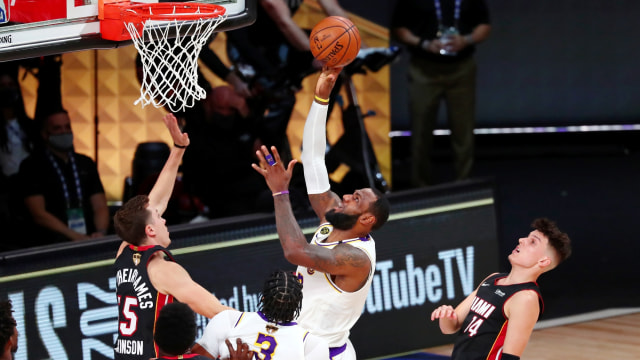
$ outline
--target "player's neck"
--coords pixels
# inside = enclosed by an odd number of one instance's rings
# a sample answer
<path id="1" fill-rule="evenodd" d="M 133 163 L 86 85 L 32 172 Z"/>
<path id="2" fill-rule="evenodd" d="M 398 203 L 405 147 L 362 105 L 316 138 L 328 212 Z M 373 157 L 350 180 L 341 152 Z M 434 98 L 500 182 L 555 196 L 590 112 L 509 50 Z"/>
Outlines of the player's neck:
<path id="1" fill-rule="evenodd" d="M 539 272 L 532 269 L 528 269 L 513 267 L 507 276 L 507 277 L 503 279 L 503 285 L 507 285 L 523 283 L 532 282 L 536 282 L 539 276 Z"/>
<path id="2" fill-rule="evenodd" d="M 336 242 L 342 240 L 360 238 L 365 237 L 369 234 L 358 230 L 359 229 L 354 228 L 347 230 L 336 229 L 335 226 L 333 230 L 326 242 Z"/>

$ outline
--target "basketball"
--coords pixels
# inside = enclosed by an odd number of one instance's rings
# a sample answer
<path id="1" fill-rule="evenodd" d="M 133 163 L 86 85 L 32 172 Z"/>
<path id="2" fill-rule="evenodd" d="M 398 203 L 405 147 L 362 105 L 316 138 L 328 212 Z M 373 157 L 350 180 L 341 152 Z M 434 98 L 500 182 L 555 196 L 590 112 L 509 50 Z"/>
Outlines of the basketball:
<path id="1" fill-rule="evenodd" d="M 329 16 L 318 23 L 312 30 L 310 36 L 310 46 L 313 56 L 318 60 L 322 62 L 328 67 L 337 67 L 346 66 L 354 60 L 360 50 L 361 40 L 359 32 L 357 28 L 349 19 L 338 16 Z"/>

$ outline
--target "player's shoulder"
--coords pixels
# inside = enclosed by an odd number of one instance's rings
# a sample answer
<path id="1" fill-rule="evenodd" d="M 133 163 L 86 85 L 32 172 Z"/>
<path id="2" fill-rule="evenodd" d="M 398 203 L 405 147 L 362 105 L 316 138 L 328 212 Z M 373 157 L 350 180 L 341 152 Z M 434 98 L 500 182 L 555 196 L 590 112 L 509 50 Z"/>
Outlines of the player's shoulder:
<path id="1" fill-rule="evenodd" d="M 526 317 L 537 317 L 543 312 L 542 304 L 538 292 L 533 289 L 526 289 L 515 292 L 505 303 L 504 312 L 510 320 L 513 315 L 522 315 Z"/>
<path id="2" fill-rule="evenodd" d="M 219 312 L 219 313 L 214 316 L 214 318 L 219 317 L 239 318 L 239 317 L 244 315 L 246 313 L 237 310 L 235 309 L 226 309 Z"/>
<path id="3" fill-rule="evenodd" d="M 537 302 L 539 297 L 539 294 L 537 290 L 532 288 L 528 288 L 516 292 L 513 296 L 514 297 L 518 297 L 524 301 L 528 301 Z"/>
<path id="4" fill-rule="evenodd" d="M 502 274 L 497 272 L 496 272 L 489 275 L 482 280 L 481 283 L 483 283 L 487 281 L 492 280 L 500 276 Z"/>
<path id="5" fill-rule="evenodd" d="M 243 312 L 233 309 L 227 309 L 222 311 L 221 311 L 213 317 L 209 323 L 211 327 L 216 328 L 220 331 L 223 329 L 229 329 L 239 324 L 243 318 L 247 315 L 252 313 Z"/>
<path id="6" fill-rule="evenodd" d="M 184 268 L 178 263 L 166 257 L 167 252 L 163 249 L 158 249 L 156 250 L 151 250 L 152 252 L 149 257 L 148 265 L 147 266 L 150 271 L 156 271 L 154 270 L 163 271 L 169 271 L 184 270 Z"/>

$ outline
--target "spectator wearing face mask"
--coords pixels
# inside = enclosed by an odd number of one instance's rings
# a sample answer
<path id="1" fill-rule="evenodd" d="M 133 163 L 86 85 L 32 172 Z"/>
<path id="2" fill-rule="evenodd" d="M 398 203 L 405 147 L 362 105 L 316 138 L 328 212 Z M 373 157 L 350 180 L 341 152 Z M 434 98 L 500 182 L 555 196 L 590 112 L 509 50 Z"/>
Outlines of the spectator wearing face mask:
<path id="1" fill-rule="evenodd" d="M 59 108 L 51 111 L 35 121 L 39 123 L 43 144 L 21 163 L 19 174 L 21 193 L 28 212 L 35 226 L 36 233 L 29 237 L 33 242 L 27 246 L 46 244 L 56 242 L 85 240 L 105 235 L 109 225 L 109 213 L 103 186 L 99 177 L 96 164 L 91 158 L 75 152 L 73 146 L 73 135 L 70 118 L 66 110 Z"/>

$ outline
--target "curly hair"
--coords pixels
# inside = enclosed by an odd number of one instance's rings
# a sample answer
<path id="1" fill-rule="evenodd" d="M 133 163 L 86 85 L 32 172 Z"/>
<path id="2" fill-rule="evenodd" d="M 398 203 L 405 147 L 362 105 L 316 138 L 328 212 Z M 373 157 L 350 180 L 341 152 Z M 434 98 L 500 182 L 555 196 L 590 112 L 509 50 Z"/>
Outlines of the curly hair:
<path id="1" fill-rule="evenodd" d="M 0 302 L 0 346 L 4 347 L 14 333 L 14 328 L 18 325 L 12 315 L 13 311 L 12 308 L 12 304 L 10 300 L 4 300 Z"/>
<path id="2" fill-rule="evenodd" d="M 302 303 L 302 284 L 292 272 L 288 272 L 279 270 L 272 273 L 267 279 L 264 284 L 259 306 L 260 311 L 270 322 L 277 323 L 284 323 L 293 321 L 298 317 Z"/>
<path id="3" fill-rule="evenodd" d="M 114 215 L 114 225 L 117 235 L 123 240 L 133 245 L 139 245 L 146 238 L 145 228 L 149 221 L 150 213 L 148 210 L 149 198 L 145 195 L 138 195 L 127 201 Z"/>
<path id="4" fill-rule="evenodd" d="M 558 256 L 558 264 L 564 261 L 570 256 L 572 251 L 571 246 L 571 242 L 569 236 L 557 227 L 556 223 L 546 218 L 539 218 L 534 220 L 531 226 L 545 235 L 548 239 L 550 244 L 554 249 Z"/>
<path id="5" fill-rule="evenodd" d="M 169 355 L 176 356 L 184 354 L 190 348 L 194 341 L 196 336 L 196 326 L 195 315 L 189 306 L 183 303 L 175 302 L 163 306 L 156 321 L 154 336 L 154 340 L 160 349 Z"/>

